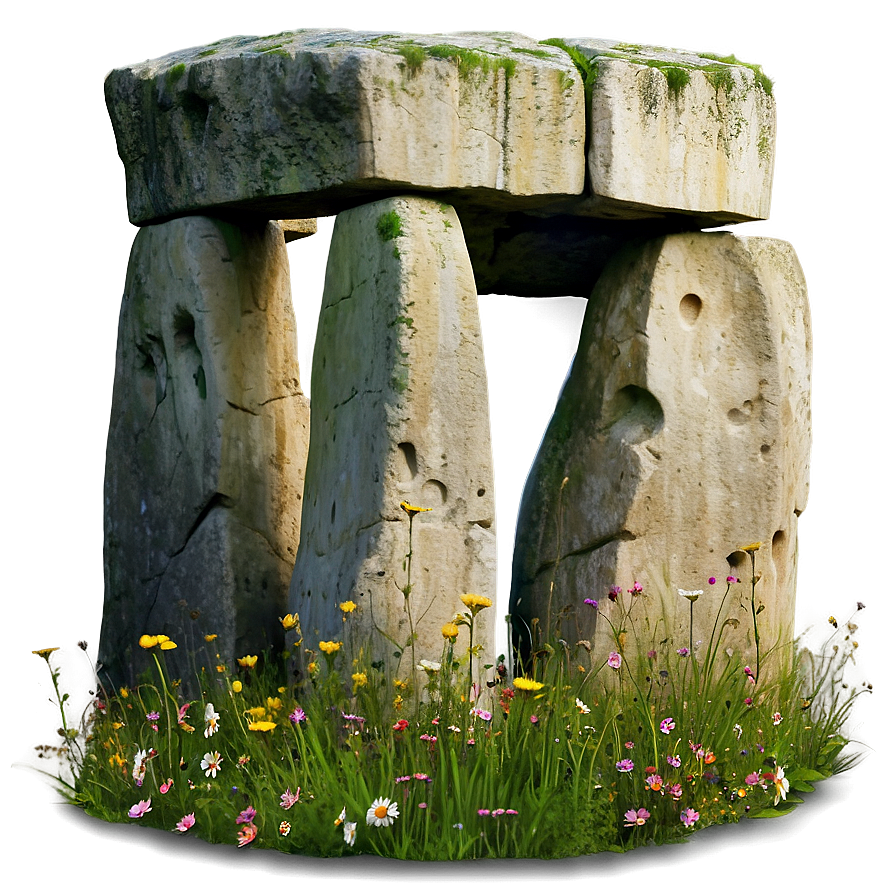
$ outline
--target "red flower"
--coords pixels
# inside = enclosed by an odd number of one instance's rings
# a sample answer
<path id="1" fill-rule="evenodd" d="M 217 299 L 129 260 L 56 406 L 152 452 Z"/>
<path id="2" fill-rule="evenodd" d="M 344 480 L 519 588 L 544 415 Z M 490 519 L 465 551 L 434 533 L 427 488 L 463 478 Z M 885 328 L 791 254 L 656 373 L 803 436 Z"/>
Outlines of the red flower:
<path id="1" fill-rule="evenodd" d="M 400 719 L 394 726 L 393 724 L 393 729 L 400 732 L 405 730 L 409 727 L 409 722 L 404 719 Z"/>

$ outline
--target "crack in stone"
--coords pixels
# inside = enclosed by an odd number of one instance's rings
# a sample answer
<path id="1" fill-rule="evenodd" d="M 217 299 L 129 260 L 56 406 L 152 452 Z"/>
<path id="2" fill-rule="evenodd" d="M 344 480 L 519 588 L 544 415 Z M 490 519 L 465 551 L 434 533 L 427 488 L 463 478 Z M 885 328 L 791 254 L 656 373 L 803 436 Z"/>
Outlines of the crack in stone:
<path id="1" fill-rule="evenodd" d="M 622 542 L 635 540 L 636 536 L 627 530 L 622 530 L 616 533 L 594 541 L 573 550 L 555 559 L 540 565 L 533 576 L 533 580 L 550 568 L 558 566 L 562 562 L 572 557 L 579 556 L 593 552 L 617 541 Z"/>

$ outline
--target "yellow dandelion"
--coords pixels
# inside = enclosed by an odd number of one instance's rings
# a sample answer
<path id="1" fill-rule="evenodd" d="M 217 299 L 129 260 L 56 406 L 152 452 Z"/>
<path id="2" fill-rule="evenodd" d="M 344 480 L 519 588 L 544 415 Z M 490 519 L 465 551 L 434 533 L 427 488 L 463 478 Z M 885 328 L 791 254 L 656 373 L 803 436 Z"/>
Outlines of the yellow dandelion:
<path id="1" fill-rule="evenodd" d="M 318 669 L 318 664 L 315 662 L 310 662 L 307 666 L 307 671 L 309 675 L 313 675 L 317 673 Z"/>
<path id="2" fill-rule="evenodd" d="M 353 683 L 355 688 L 366 686 L 368 683 L 368 679 L 366 673 L 362 672 L 358 672 L 352 674 Z"/>
<path id="3" fill-rule="evenodd" d="M 331 655 L 339 650 L 342 646 L 342 642 L 326 641 L 319 641 L 319 649 L 328 655 Z"/>
<path id="4" fill-rule="evenodd" d="M 247 728 L 251 731 L 255 731 L 268 732 L 277 727 L 277 724 L 271 721 L 263 720 L 250 722 Z"/>
<path id="5" fill-rule="evenodd" d="M 256 666 L 258 657 L 255 655 L 247 655 L 237 659 L 237 663 L 242 667 L 247 668 L 253 668 Z"/>
<path id="6" fill-rule="evenodd" d="M 356 608 L 357 610 L 357 606 L 352 600 L 348 600 L 339 604 L 339 608 L 343 613 L 348 614 L 352 613 Z"/>
<path id="7" fill-rule="evenodd" d="M 48 661 L 50 654 L 55 651 L 59 649 L 58 647 L 52 647 L 50 648 L 45 648 L 37 650 L 33 650 L 32 653 L 41 657 Z"/>
<path id="8" fill-rule="evenodd" d="M 263 718 L 267 715 L 267 711 L 265 707 L 260 706 L 256 707 L 251 707 L 245 712 L 254 719 L 259 720 Z"/>
<path id="9" fill-rule="evenodd" d="M 170 638 L 166 635 L 160 634 L 155 636 L 159 645 L 164 643 L 170 641 Z"/>
<path id="10" fill-rule="evenodd" d="M 428 512 L 432 510 L 432 508 L 427 508 L 414 506 L 403 500 L 400 505 L 403 510 L 407 513 L 410 518 L 412 518 L 417 514 L 423 512 Z"/>
<path id="11" fill-rule="evenodd" d="M 159 644 L 161 650 L 165 651 L 167 650 L 176 649 L 177 645 L 173 640 L 167 639 Z"/>
<path id="12" fill-rule="evenodd" d="M 519 677 L 514 679 L 513 680 L 513 686 L 519 690 L 533 692 L 540 690 L 545 686 L 544 683 L 537 682 L 536 680 L 526 677 Z"/>
<path id="13" fill-rule="evenodd" d="M 232 689 L 234 693 L 240 693 L 243 687 L 242 682 L 238 680 L 234 680 L 232 684 Z"/>
<path id="14" fill-rule="evenodd" d="M 145 649 L 149 649 L 156 646 L 159 643 L 158 636 L 152 636 L 145 634 L 140 637 L 138 642 L 139 646 Z"/>
<path id="15" fill-rule="evenodd" d="M 459 627 L 453 622 L 449 622 L 442 626 L 441 633 L 444 639 L 455 639 L 459 633 Z"/>
<path id="16" fill-rule="evenodd" d="M 268 697 L 266 700 L 266 704 L 269 712 L 274 713 L 279 712 L 283 707 L 282 700 L 278 697 Z"/>
<path id="17" fill-rule="evenodd" d="M 461 602 L 470 609 L 480 609 L 492 607 L 492 601 L 487 597 L 475 594 L 465 594 L 460 596 Z"/>
<path id="18" fill-rule="evenodd" d="M 227 667 L 222 664 L 220 664 L 216 666 L 216 668 L 217 672 L 221 673 L 225 673 L 227 671 Z"/>
<path id="19" fill-rule="evenodd" d="M 208 634 L 204 635 L 205 641 L 210 643 L 217 639 L 218 635 L 214 633 L 210 633 L 212 634 Z"/>
<path id="20" fill-rule="evenodd" d="M 119 689 L 119 693 L 122 699 L 127 699 L 129 695 L 129 691 L 127 687 L 121 686 Z"/>
<path id="21" fill-rule="evenodd" d="M 754 553 L 761 549 L 762 543 L 760 542 L 756 542 L 740 547 L 739 550 L 746 553 Z"/>
<path id="22" fill-rule="evenodd" d="M 284 630 L 289 630 L 295 628 L 299 621 L 299 617 L 295 614 L 290 613 L 279 619 L 279 620 Z"/>

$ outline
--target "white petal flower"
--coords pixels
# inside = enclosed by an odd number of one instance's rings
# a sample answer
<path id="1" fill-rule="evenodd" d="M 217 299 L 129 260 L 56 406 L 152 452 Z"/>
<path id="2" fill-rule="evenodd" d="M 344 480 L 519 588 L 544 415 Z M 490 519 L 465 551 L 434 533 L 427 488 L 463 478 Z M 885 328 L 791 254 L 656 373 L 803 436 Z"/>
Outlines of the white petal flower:
<path id="1" fill-rule="evenodd" d="M 204 736 L 207 738 L 214 734 L 218 729 L 218 720 L 220 719 L 220 715 L 216 712 L 212 703 L 208 703 L 205 708 L 205 715 L 204 713 L 205 725 Z"/>
<path id="2" fill-rule="evenodd" d="M 390 826 L 399 815 L 397 803 L 391 802 L 386 798 L 378 797 L 367 811 L 366 819 L 367 825 L 384 826 Z"/>
<path id="3" fill-rule="evenodd" d="M 354 845 L 357 823 L 355 822 L 345 822 L 343 830 L 345 843 L 350 846 Z"/>

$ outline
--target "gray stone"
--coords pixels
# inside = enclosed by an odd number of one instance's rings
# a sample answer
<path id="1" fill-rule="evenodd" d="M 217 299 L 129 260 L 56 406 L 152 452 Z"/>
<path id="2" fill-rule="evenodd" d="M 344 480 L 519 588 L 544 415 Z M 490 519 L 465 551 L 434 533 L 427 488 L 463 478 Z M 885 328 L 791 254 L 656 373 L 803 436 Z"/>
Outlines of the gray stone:
<path id="1" fill-rule="evenodd" d="M 583 599 L 599 600 L 600 611 L 621 622 L 606 597 L 611 587 L 641 581 L 646 593 L 633 601 L 635 617 L 626 637 L 639 639 L 641 650 L 657 646 L 649 633 L 656 624 L 677 646 L 689 646 L 689 604 L 676 590 L 705 590 L 695 609 L 695 639 L 707 645 L 728 574 L 742 578 L 723 615 L 739 622 L 725 627 L 725 643 L 749 654 L 752 650 L 752 617 L 749 608 L 750 559 L 738 548 L 757 541 L 763 545 L 756 555 L 762 650 L 792 636 L 798 518 L 808 498 L 811 340 L 805 282 L 791 245 L 766 238 L 739 238 L 727 233 L 677 234 L 629 247 L 612 259 L 589 299 L 577 355 L 533 467 L 521 502 L 510 605 L 522 646 L 534 617 L 544 629 L 558 625 L 565 640 L 591 640 L 599 663 L 614 644 L 608 626 Z M 713 589 L 706 582 L 711 575 L 720 581 Z"/>
<path id="2" fill-rule="evenodd" d="M 200 665 L 213 666 L 216 651 L 226 660 L 270 647 L 282 648 L 283 634 L 276 617 L 285 613 L 287 591 L 298 540 L 307 443 L 308 403 L 300 389 L 287 257 L 282 230 L 275 222 L 242 228 L 209 218 L 190 217 L 141 229 L 133 245 L 122 303 L 106 465 L 104 531 L 105 599 L 99 657 L 114 682 L 132 682 L 149 660 L 137 643 L 141 634 L 168 634 L 179 646 L 165 655 L 172 672 L 186 678 Z M 218 635 L 210 647 L 203 635 Z"/>
<path id="3" fill-rule="evenodd" d="M 583 85 L 567 53 L 515 34 L 389 35 L 379 32 L 304 30 L 267 37 L 235 37 L 111 72 L 105 81 L 106 99 L 126 177 L 130 221 L 148 223 L 199 210 L 237 209 L 275 219 L 325 215 L 409 188 L 444 191 L 463 197 L 486 197 L 489 204 L 521 207 L 580 194 L 585 186 L 585 111 Z"/>
<path id="4" fill-rule="evenodd" d="M 371 641 L 378 658 L 408 644 L 410 624 L 405 604 L 410 521 L 400 502 L 431 509 L 414 517 L 410 609 L 416 631 L 415 658 L 439 662 L 443 644 L 440 627 L 465 609 L 458 598 L 468 592 L 495 599 L 495 510 L 487 389 L 475 284 L 457 216 L 450 206 L 422 198 L 397 196 L 339 214 L 334 227 L 313 361 L 311 434 L 301 540 L 290 590 L 289 611 L 299 615 L 306 647 L 316 650 L 319 640 L 341 641 L 356 648 Z M 481 616 L 476 636 L 487 662 L 493 662 L 494 608 Z M 359 608 L 344 620 L 338 604 L 350 600 Z M 410 669 L 411 650 L 401 660 L 404 674 Z M 462 633 L 458 649 L 467 649 Z"/>
<path id="5" fill-rule="evenodd" d="M 591 198 L 576 206 L 576 213 L 619 218 L 642 218 L 676 211 L 696 216 L 700 227 L 769 217 L 777 120 L 770 82 L 758 66 L 745 65 L 731 57 L 722 58 L 652 47 L 640 47 L 603 40 L 570 38 L 565 43 L 587 59 L 593 77 L 589 115 L 588 172 Z"/>

